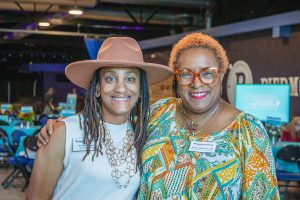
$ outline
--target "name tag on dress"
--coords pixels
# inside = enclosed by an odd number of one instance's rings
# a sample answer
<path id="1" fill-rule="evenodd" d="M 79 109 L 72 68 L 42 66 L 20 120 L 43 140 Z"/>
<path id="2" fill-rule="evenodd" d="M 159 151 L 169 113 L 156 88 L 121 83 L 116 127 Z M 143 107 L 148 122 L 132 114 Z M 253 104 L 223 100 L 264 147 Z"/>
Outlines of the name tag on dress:
<path id="1" fill-rule="evenodd" d="M 84 138 L 72 138 L 72 150 L 73 152 L 86 151 L 87 147 L 86 143 L 85 145 L 83 139 Z M 93 142 L 90 146 L 90 147 L 91 152 L 94 148 L 94 146 Z"/>
<path id="2" fill-rule="evenodd" d="M 204 142 L 192 141 L 189 147 L 189 151 L 199 152 L 204 153 L 215 153 L 216 147 L 216 143 L 214 142 Z"/>

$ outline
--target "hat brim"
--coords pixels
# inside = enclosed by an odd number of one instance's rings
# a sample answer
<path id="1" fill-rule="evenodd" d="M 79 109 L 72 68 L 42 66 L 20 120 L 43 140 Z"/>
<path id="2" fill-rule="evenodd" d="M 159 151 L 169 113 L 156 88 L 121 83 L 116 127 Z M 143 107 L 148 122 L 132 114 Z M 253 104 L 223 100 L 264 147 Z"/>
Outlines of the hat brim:
<path id="1" fill-rule="evenodd" d="M 89 88 L 92 77 L 94 73 L 98 69 L 108 67 L 115 67 L 138 68 L 144 70 L 146 73 L 149 85 L 155 84 L 165 80 L 170 77 L 173 73 L 173 71 L 170 67 L 163 65 L 151 63 L 143 62 L 122 61 L 108 61 L 88 60 L 83 61 L 79 61 L 69 64 L 65 69 L 65 73 L 68 79 L 74 84 L 85 89 Z"/>

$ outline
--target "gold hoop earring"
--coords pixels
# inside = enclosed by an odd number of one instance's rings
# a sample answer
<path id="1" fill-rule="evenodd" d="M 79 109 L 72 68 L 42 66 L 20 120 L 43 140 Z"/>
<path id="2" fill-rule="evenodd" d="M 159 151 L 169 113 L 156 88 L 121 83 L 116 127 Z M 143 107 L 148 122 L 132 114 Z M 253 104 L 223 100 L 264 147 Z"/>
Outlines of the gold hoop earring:
<path id="1" fill-rule="evenodd" d="M 96 91 L 95 95 L 98 99 L 100 96 L 100 92 L 98 91 Z"/>

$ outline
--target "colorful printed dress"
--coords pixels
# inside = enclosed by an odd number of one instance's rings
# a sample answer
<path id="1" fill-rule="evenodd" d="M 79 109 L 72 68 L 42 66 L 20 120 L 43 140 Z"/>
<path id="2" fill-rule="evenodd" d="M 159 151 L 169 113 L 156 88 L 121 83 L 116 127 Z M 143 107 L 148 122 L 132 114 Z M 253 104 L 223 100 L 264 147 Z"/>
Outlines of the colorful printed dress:
<path id="1" fill-rule="evenodd" d="M 260 121 L 248 114 L 240 113 L 224 130 L 209 135 L 193 136 L 178 125 L 175 119 L 177 98 L 168 98 L 156 102 L 151 108 L 151 117 L 148 129 L 148 139 L 144 148 L 142 162 L 142 173 L 139 199 L 252 199 L 279 199 L 279 195 L 275 171 L 274 159 L 272 154 L 268 136 Z M 212 153 L 189 151 L 191 141 L 207 142 L 216 143 L 216 150 Z"/>

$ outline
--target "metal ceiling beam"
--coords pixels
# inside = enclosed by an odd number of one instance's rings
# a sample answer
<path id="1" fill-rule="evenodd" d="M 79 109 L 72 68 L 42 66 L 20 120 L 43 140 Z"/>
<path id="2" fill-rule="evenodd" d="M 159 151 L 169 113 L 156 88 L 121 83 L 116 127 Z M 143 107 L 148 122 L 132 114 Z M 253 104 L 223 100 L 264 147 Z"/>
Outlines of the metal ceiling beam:
<path id="1" fill-rule="evenodd" d="M 0 0 L 0 2 L 4 2 L 9 3 L 7 2 L 13 3 L 18 2 L 24 4 L 35 4 L 33 3 L 40 4 L 52 4 L 56 5 L 71 6 L 75 6 L 75 2 L 79 7 L 95 7 L 97 3 L 97 0 L 61 0 Z"/>
<path id="2" fill-rule="evenodd" d="M 10 11 L 8 10 L 20 11 L 20 7 L 19 7 L 20 5 L 22 9 L 25 13 L 25 11 L 30 12 L 43 12 L 52 4 L 45 4 L 21 3 L 19 1 L 13 2 L 4 2 L 1 0 L 0 1 L 0 10 Z M 58 12 L 59 10 L 59 6 L 54 4 L 48 12 Z"/>
<path id="3" fill-rule="evenodd" d="M 84 14 L 80 16 L 77 16 L 77 18 L 93 20 L 118 21 L 121 22 L 132 22 L 132 20 L 127 14 L 122 7 L 117 7 L 106 9 L 100 6 L 99 8 L 85 10 Z M 143 11 L 146 18 L 152 20 L 147 20 L 147 24 L 156 24 L 167 25 L 171 24 L 178 25 L 187 25 L 182 22 L 183 19 L 178 20 L 176 13 L 172 12 L 167 12 L 163 9 L 156 8 L 154 9 L 148 9 Z M 22 3 L 21 5 L 24 11 L 31 12 L 35 11 L 36 12 L 45 12 L 50 4 L 39 4 L 25 3 L 27 4 Z M 15 3 L 11 2 L 3 2 L 0 0 L 0 10 L 4 10 L 7 11 L 11 10 L 20 11 L 20 9 Z M 54 4 L 48 12 L 51 13 L 56 13 L 67 12 L 67 9 Z M 140 11 L 136 8 L 130 10 L 133 16 L 138 16 Z M 154 16 L 155 14 L 155 18 L 153 18 Z"/>
<path id="4" fill-rule="evenodd" d="M 101 34 L 84 33 L 78 32 L 72 32 L 56 31 L 52 31 L 34 30 L 26 30 L 14 29 L 0 28 L 0 32 L 11 32 L 16 33 L 33 34 L 50 35 L 68 36 L 80 36 L 84 37 L 101 38 L 106 38 L 110 36 L 111 35 Z"/>
<path id="5" fill-rule="evenodd" d="M 216 2 L 213 0 L 101 0 L 101 3 L 106 3 L 123 4 L 142 5 L 151 5 L 164 6 L 168 6 L 172 5 L 172 7 L 189 7 L 193 8 L 198 7 L 196 8 L 203 7 L 201 8 L 211 7 Z"/>
<path id="6" fill-rule="evenodd" d="M 279 27 L 293 25 L 300 24 L 300 10 L 295 11 L 276 15 L 249 20 L 241 22 L 224 25 L 207 29 L 203 29 L 196 31 L 192 31 L 195 32 L 202 32 L 213 36 L 214 37 L 222 37 L 258 31 L 269 29 L 273 29 L 275 27 Z M 180 34 L 152 39 L 141 41 L 139 43 L 142 49 L 150 49 L 168 46 L 170 46 L 174 44 L 186 35 L 192 32 L 185 32 Z"/>
<path id="7" fill-rule="evenodd" d="M 131 22 L 133 21 L 124 10 L 124 12 L 122 12 L 114 10 L 108 11 L 102 10 L 96 11 L 98 10 L 88 10 L 90 11 L 85 11 L 85 13 L 79 17 L 82 19 L 97 20 L 110 21 L 127 22 Z M 152 20 L 148 21 L 148 24 L 161 25 L 171 25 L 169 24 L 176 25 L 187 25 L 183 23 L 183 19 L 181 20 L 177 18 L 175 14 L 171 15 L 172 14 L 159 13 L 155 13 L 155 18 L 149 18 Z M 149 16 L 153 15 L 153 11 L 149 12 L 145 11 L 144 15 L 148 17 Z M 134 17 L 138 15 L 138 12 L 134 10 L 133 12 L 131 9 L 131 13 Z"/>

